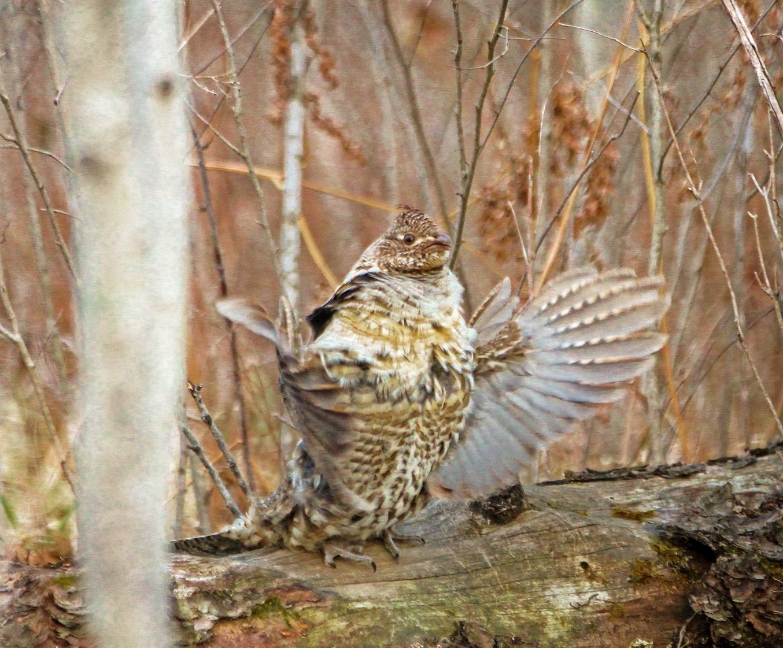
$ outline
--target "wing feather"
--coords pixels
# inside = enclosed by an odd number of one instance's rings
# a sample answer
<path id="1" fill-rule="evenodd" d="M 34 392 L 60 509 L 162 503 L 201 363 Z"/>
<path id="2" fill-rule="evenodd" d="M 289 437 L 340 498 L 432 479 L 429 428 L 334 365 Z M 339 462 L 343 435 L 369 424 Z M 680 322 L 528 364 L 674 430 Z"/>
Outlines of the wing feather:
<path id="1" fill-rule="evenodd" d="M 295 427 L 301 436 L 305 451 L 314 463 L 316 471 L 324 477 L 337 501 L 348 505 L 358 511 L 371 511 L 374 507 L 345 484 L 350 473 L 350 461 L 357 444 L 361 443 L 362 416 L 357 414 L 356 404 L 361 401 L 376 401 L 371 387 L 354 382 L 350 386 L 344 385 L 330 373 L 318 352 L 309 348 L 298 354 L 293 352 L 287 334 L 279 323 L 273 323 L 263 308 L 245 300 L 232 299 L 219 302 L 218 309 L 224 316 L 275 342 L 277 349 L 281 393 Z M 340 286 L 332 298 L 316 310 L 308 320 L 317 339 L 327 329 L 339 310 L 354 299 L 364 286 L 374 280 L 376 276 L 365 272 Z M 361 374 L 362 368 L 357 366 L 356 371 Z"/>
<path id="2" fill-rule="evenodd" d="M 587 267 L 568 272 L 549 283 L 521 311 L 511 296 L 510 283 L 504 281 L 482 305 L 474 323 L 477 333 L 475 385 L 464 431 L 443 462 L 430 477 L 434 492 L 464 499 L 487 495 L 502 487 L 518 481 L 520 473 L 537 461 L 537 451 L 569 430 L 575 420 L 590 418 L 601 405 L 619 401 L 625 394 L 624 384 L 648 370 L 655 363 L 652 355 L 666 344 L 666 335 L 645 330 L 658 322 L 669 306 L 669 298 L 663 294 L 663 277 L 636 278 L 632 270 L 622 269 L 601 273 Z"/>

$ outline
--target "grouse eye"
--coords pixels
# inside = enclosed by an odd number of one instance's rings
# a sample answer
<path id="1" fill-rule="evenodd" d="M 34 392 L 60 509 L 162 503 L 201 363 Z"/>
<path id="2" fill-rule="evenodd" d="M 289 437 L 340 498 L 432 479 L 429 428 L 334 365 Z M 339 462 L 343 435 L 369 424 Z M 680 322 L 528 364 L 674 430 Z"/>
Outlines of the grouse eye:
<path id="1" fill-rule="evenodd" d="M 406 234 L 403 238 L 403 242 L 407 245 L 411 245 L 415 240 L 415 239 L 414 235 L 410 234 Z"/>

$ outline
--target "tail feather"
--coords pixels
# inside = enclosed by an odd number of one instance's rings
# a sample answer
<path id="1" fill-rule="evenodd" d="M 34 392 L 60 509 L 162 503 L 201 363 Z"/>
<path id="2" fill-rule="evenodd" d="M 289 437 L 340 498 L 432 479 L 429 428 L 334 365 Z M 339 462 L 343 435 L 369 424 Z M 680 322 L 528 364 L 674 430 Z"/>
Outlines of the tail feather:
<path id="1" fill-rule="evenodd" d="M 253 550 L 256 547 L 248 546 L 245 541 L 236 538 L 235 534 L 231 532 L 222 532 L 212 534 L 181 539 L 171 542 L 172 551 L 194 555 L 223 556 L 232 555 Z"/>

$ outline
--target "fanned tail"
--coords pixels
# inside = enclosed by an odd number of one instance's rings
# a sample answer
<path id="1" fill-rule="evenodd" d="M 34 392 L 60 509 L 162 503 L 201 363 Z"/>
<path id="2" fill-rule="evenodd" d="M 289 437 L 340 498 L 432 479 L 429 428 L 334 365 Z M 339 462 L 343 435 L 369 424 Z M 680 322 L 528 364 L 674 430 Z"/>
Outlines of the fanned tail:
<path id="1" fill-rule="evenodd" d="M 654 363 L 653 355 L 666 344 L 666 335 L 647 329 L 658 322 L 669 306 L 669 297 L 663 294 L 664 277 L 636 277 L 633 271 L 624 269 L 601 273 L 587 267 L 567 273 L 547 284 L 532 300 L 521 308 L 506 279 L 487 298 L 471 321 L 477 333 L 475 383 L 465 427 L 456 445 L 452 445 L 442 464 L 430 476 L 427 487 L 438 496 L 465 499 L 488 495 L 500 488 L 534 476 L 538 450 L 565 434 L 576 420 L 588 419 L 602 406 L 622 399 L 628 382 L 646 372 Z"/>
<path id="2" fill-rule="evenodd" d="M 224 556 L 237 554 L 252 550 L 258 547 L 247 546 L 245 542 L 236 538 L 229 532 L 221 532 L 213 534 L 193 537 L 173 541 L 171 544 L 173 551 L 195 555 Z"/>
<path id="3" fill-rule="evenodd" d="M 669 307 L 669 297 L 662 294 L 664 279 L 660 276 L 637 278 L 632 271 L 623 269 L 600 274 L 584 270 L 569 273 L 549 284 L 516 318 L 524 340 L 526 367 L 531 375 L 546 381 L 554 381 L 587 387 L 627 381 L 644 373 L 653 363 L 652 355 L 665 344 L 666 335 L 645 330 L 660 319 Z M 607 401 L 615 400 L 612 390 L 606 389 Z M 584 396 L 595 396 L 595 391 L 583 388 Z"/>
<path id="4" fill-rule="evenodd" d="M 286 519 L 293 513 L 295 505 L 294 500 L 290 495 L 290 482 L 286 478 L 277 490 L 265 499 L 253 505 L 244 517 L 239 518 L 229 527 L 218 533 L 176 540 L 171 543 L 172 551 L 198 555 L 215 555 L 222 556 L 236 554 L 276 545 L 280 543 Z"/>

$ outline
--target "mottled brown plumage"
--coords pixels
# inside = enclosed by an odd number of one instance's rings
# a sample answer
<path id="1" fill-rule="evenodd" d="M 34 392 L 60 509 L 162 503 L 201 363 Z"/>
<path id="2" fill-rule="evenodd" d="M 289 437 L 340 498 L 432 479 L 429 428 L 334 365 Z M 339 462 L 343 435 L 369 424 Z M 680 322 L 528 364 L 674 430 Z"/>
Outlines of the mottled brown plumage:
<path id="1" fill-rule="evenodd" d="M 274 327 L 261 309 L 238 299 L 220 303 L 220 312 L 275 342 L 278 352 L 281 391 L 291 418 L 302 437 L 281 487 L 223 533 L 175 542 L 177 549 L 190 552 L 223 553 L 275 544 L 323 552 L 328 565 L 338 556 L 371 562 L 361 551 L 365 540 L 379 537 L 397 558 L 392 527 L 419 512 L 430 496 L 468 498 L 486 495 L 517 480 L 520 472 L 534 463 L 537 450 L 567 430 L 574 420 L 589 417 L 600 404 L 616 401 L 623 395 L 621 384 L 643 373 L 652 363 L 651 355 L 665 343 L 665 335 L 643 331 L 667 310 L 660 277 L 638 279 L 628 269 L 601 274 L 587 268 L 571 272 L 548 284 L 533 300 L 521 308 L 507 278 L 493 291 L 468 324 L 461 313 L 462 286 L 446 265 L 452 243 L 424 214 L 406 207 L 389 230 L 367 249 L 329 300 L 307 317 L 313 336 L 304 345 L 294 338 L 290 314 L 283 308 L 280 322 Z"/>

